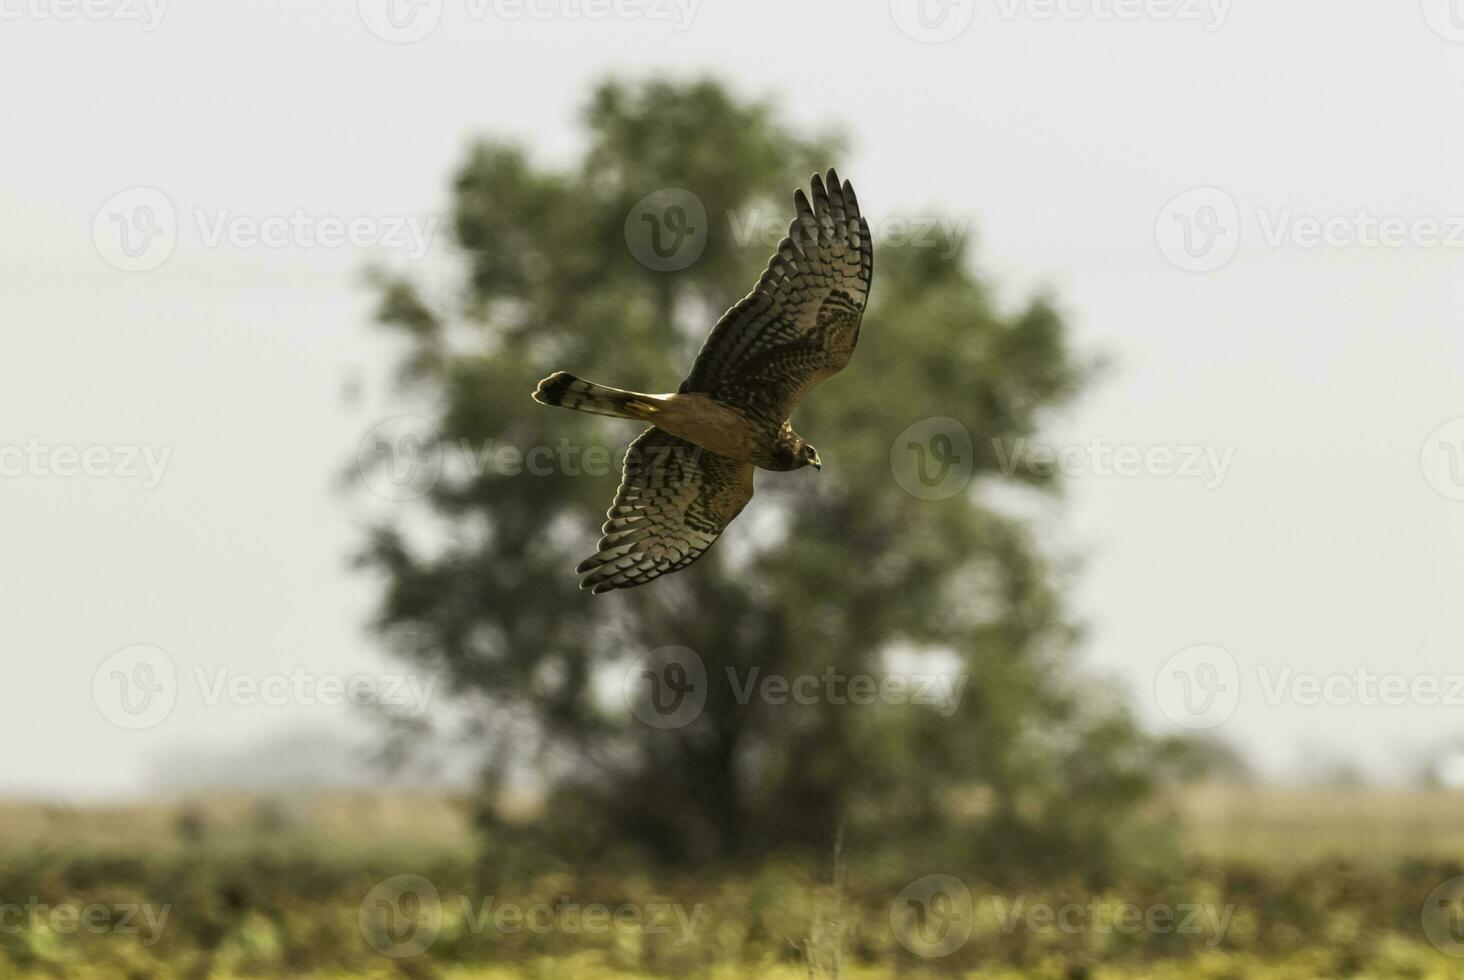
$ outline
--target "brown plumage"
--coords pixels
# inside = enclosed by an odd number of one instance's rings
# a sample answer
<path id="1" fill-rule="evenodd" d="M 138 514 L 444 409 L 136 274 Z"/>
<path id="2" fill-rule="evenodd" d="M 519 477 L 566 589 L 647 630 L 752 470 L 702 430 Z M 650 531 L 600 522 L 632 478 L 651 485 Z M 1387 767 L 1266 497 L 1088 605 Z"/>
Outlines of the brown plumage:
<path id="1" fill-rule="evenodd" d="M 636 586 L 689 565 L 703 554 L 753 495 L 753 467 L 782 471 L 822 464 L 816 450 L 793 431 L 789 419 L 794 407 L 812 388 L 847 365 L 856 343 L 872 277 L 873 243 L 851 186 L 830 169 L 826 181 L 815 173 L 811 181 L 811 198 L 800 189 L 794 195 L 796 214 L 756 287 L 719 319 L 676 393 L 653 395 L 614 389 L 559 372 L 541 381 L 533 397 L 542 404 L 653 423 L 629 447 L 618 494 L 608 512 L 597 553 L 578 567 L 582 586 L 597 593 Z"/>

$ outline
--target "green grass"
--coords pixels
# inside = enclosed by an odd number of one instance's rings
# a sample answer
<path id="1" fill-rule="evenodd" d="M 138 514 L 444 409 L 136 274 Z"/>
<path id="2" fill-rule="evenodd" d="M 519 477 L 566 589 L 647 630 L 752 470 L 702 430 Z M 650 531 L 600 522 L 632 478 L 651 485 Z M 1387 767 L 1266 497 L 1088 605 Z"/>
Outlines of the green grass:
<path id="1" fill-rule="evenodd" d="M 0 805 L 0 903 L 40 902 L 48 906 L 168 905 L 171 915 L 155 944 L 111 932 L 59 935 L 45 925 L 0 930 L 0 977 L 190 980 L 271 977 L 447 980 L 704 978 L 708 980 L 807 980 L 801 944 L 813 932 L 842 934 L 842 978 L 970 978 L 1244 980 L 1248 978 L 1464 978 L 1464 962 L 1435 950 L 1423 936 L 1420 908 L 1434 886 L 1464 871 L 1464 809 L 1453 794 L 1319 793 L 1204 789 L 1178 801 L 1192 864 L 1155 878 L 1110 883 L 1096 896 L 1079 880 L 997 889 L 975 868 L 947 868 L 967 882 L 975 898 L 972 939 L 948 957 L 925 961 L 903 948 L 890 924 L 893 899 L 915 873 L 850 854 L 848 883 L 836 905 L 821 870 L 789 863 L 688 874 L 532 872 L 480 864 L 466 801 L 415 797 L 328 797 L 284 803 L 232 798 L 134 807 L 62 808 L 20 804 Z M 703 917 L 686 941 L 631 926 L 592 933 L 558 923 L 544 932 L 475 926 L 472 917 L 488 897 L 520 907 L 551 906 L 563 896 L 579 904 L 703 907 Z M 442 898 L 441 929 L 429 952 L 399 961 L 370 948 L 359 923 L 363 903 L 380 882 L 406 872 L 430 878 Z M 1066 931 L 1007 917 L 1017 902 L 1054 907 L 1197 905 L 1232 911 L 1223 936 L 1084 928 Z"/>
<path id="2" fill-rule="evenodd" d="M 1464 976 L 1464 962 L 1443 960 L 1429 947 L 1399 943 L 1376 963 L 1357 972 L 1337 973 L 1335 961 L 1320 953 L 1305 952 L 1268 960 L 1221 953 L 1142 966 L 1096 967 L 1086 975 L 1090 980 L 1313 980 L 1344 975 L 1355 980 L 1458 980 Z M 430 974 L 439 980 L 660 980 L 653 975 L 616 968 L 594 954 L 581 954 L 508 965 L 446 969 Z M 914 969 L 897 974 L 909 980 L 1071 980 L 1070 963 L 1055 959 L 1021 967 L 995 966 L 952 973 Z M 715 967 L 682 976 L 682 980 L 808 980 L 808 971 L 800 965 L 759 964 Z M 389 965 L 369 970 L 290 974 L 297 980 L 400 980 L 406 974 Z M 888 980 L 892 975 L 887 967 L 856 966 L 843 970 L 843 980 Z M 109 967 L 84 967 L 64 975 L 70 980 L 116 980 Z M 55 980 L 56 973 L 5 974 L 15 980 Z M 213 980 L 258 980 L 259 974 L 222 974 L 213 974 Z M 172 980 L 180 974 L 147 973 L 158 980 Z"/>

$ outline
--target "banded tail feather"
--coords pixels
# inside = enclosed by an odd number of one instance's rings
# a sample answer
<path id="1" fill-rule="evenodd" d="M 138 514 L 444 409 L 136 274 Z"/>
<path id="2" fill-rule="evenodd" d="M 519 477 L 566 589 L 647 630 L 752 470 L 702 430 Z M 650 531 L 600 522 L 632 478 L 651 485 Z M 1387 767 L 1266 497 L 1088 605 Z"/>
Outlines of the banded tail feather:
<path id="1" fill-rule="evenodd" d="M 661 397 L 614 388 L 584 380 L 561 370 L 542 380 L 533 395 L 534 400 L 542 404 L 598 415 L 642 421 L 651 419 L 660 408 Z"/>

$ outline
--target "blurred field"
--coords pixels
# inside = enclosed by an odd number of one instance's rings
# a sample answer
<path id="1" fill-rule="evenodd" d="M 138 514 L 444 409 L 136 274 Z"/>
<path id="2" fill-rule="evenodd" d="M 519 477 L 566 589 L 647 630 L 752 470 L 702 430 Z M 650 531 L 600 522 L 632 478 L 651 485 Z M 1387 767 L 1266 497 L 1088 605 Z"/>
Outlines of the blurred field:
<path id="1" fill-rule="evenodd" d="M 301 798 L 256 798 L 245 796 L 221 796 L 156 803 L 84 806 L 0 801 L 0 852 L 37 850 L 149 852 L 174 849 L 206 836 L 215 845 L 231 842 L 242 845 L 285 837 L 304 846 L 350 851 L 405 848 L 470 852 L 473 844 L 467 802 L 433 795 L 334 794 Z"/>
<path id="2" fill-rule="evenodd" d="M 840 976 L 855 980 L 894 976 L 1144 980 L 1353 977 L 1464 978 L 1464 962 L 1435 951 L 1422 932 L 1420 910 L 1427 894 L 1464 868 L 1464 797 L 1443 792 L 1301 791 L 1203 787 L 1174 801 L 1192 861 L 1158 879 L 1094 883 L 1075 880 L 1026 885 L 981 882 L 979 869 L 884 869 L 851 862 L 848 887 L 835 895 L 819 871 L 790 864 L 708 870 L 698 875 L 537 870 L 539 858 L 525 854 L 516 870 L 480 862 L 468 801 L 441 797 L 341 795 L 291 801 L 226 797 L 139 806 L 81 807 L 16 803 L 0 805 L 0 903 L 170 905 L 172 917 L 154 944 L 132 935 L 56 935 L 45 928 L 0 929 L 0 977 L 39 978 L 371 978 L 628 980 L 650 977 L 780 980 L 810 977 L 802 949 L 806 938 L 836 921 L 844 935 Z M 632 929 L 592 935 L 560 930 L 547 935 L 472 929 L 457 903 L 491 896 L 527 906 L 570 894 L 579 902 L 703 904 L 706 916 L 686 944 Z M 1049 903 L 1200 903 L 1234 909 L 1224 936 L 1000 929 L 992 902 L 1014 900 Z M 901 949 L 890 927 L 891 898 L 910 877 L 939 870 L 957 871 L 976 895 L 975 935 L 956 954 L 924 961 Z M 381 881 L 405 873 L 424 875 L 443 895 L 442 932 L 427 954 L 395 960 L 368 947 L 358 918 L 367 895 Z"/>
<path id="3" fill-rule="evenodd" d="M 470 801 L 434 795 L 334 794 L 302 798 L 272 799 L 232 796 L 131 805 L 87 806 L 0 801 L 0 851 L 37 849 L 149 851 L 179 847 L 193 835 L 206 835 L 216 844 L 286 836 L 298 842 L 343 851 L 412 849 L 470 854 L 474 848 Z M 1169 801 L 1184 826 L 1183 844 L 1192 857 L 1229 864 L 1299 865 L 1332 858 L 1385 864 L 1407 859 L 1464 860 L 1464 793 L 1437 790 L 1341 789 L 1332 790 L 1217 785 L 1192 787 Z M 522 800 L 511 809 L 518 819 L 532 819 L 533 804 Z"/>
<path id="4" fill-rule="evenodd" d="M 1194 787 L 1177 798 L 1177 807 L 1185 828 L 1184 845 L 1191 855 L 1216 861 L 1295 865 L 1331 858 L 1385 864 L 1411 858 L 1443 860 L 1464 858 L 1464 793 L 1434 790 L 1340 789 L 1335 790 L 1224 786 Z"/>

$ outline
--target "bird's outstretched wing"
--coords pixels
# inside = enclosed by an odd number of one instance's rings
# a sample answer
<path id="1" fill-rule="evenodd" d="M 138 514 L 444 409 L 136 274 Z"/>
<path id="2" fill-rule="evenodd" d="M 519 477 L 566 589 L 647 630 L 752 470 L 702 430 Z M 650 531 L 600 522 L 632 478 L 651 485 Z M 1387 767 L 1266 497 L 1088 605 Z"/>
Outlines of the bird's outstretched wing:
<path id="1" fill-rule="evenodd" d="M 754 290 L 725 313 L 709 335 L 679 391 L 705 393 L 736 406 L 776 428 L 810 388 L 845 367 L 855 345 L 872 278 L 874 247 L 867 222 L 860 214 L 853 187 L 830 169 L 826 181 L 816 174 L 811 179 L 811 200 L 800 188 L 795 194 L 796 217 Z"/>
<path id="2" fill-rule="evenodd" d="M 607 515 L 597 553 L 575 569 L 584 576 L 579 585 L 597 594 L 614 589 L 634 587 L 691 564 L 711 547 L 728 523 L 741 511 L 753 493 L 753 466 L 711 452 L 653 426 L 631 443 L 626 455 L 620 487 Z"/>

